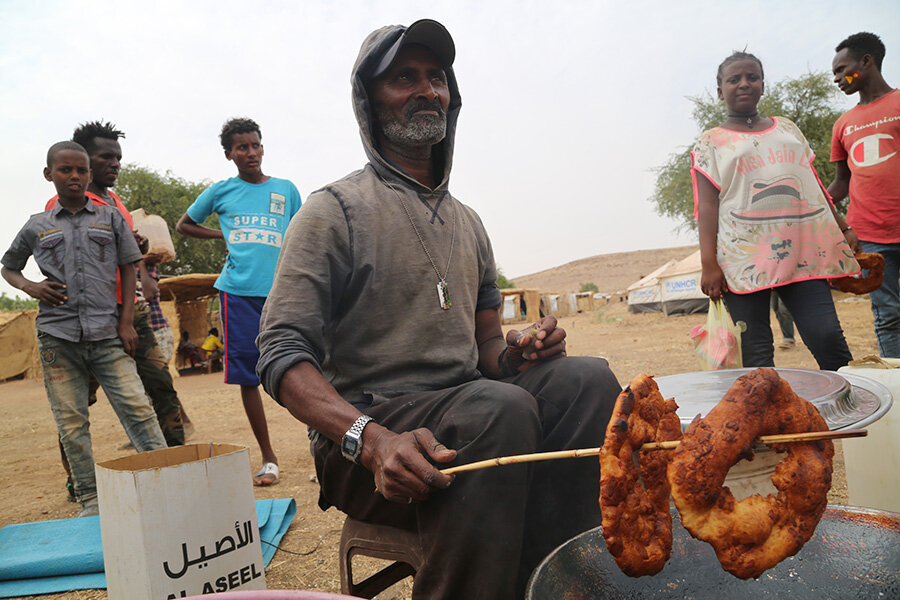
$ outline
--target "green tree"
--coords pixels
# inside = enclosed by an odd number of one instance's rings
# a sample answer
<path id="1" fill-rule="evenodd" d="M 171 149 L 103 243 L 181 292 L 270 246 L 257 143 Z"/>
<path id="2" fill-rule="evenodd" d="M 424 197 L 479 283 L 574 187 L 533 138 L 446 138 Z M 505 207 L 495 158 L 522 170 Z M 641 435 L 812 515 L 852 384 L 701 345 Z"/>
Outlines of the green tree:
<path id="1" fill-rule="evenodd" d="M 175 225 L 190 205 L 202 191 L 208 187 L 209 182 L 191 182 L 175 176 L 170 172 L 163 174 L 139 165 L 128 165 L 120 171 L 115 190 L 130 210 L 142 208 L 148 213 L 161 216 L 168 223 L 176 253 L 175 260 L 160 265 L 161 274 L 178 275 L 193 273 L 218 273 L 222 269 L 226 254 L 226 247 L 223 240 L 201 240 L 185 237 L 175 231 Z M 218 229 L 218 219 L 214 214 L 204 224 Z"/>
<path id="2" fill-rule="evenodd" d="M 38 300 L 30 298 L 22 299 L 17 296 L 13 297 L 8 296 L 5 291 L 0 294 L 0 312 L 15 312 L 30 309 L 38 309 Z"/>
<path id="3" fill-rule="evenodd" d="M 581 282 L 579 292 L 592 292 L 596 293 L 599 292 L 599 289 L 595 283 L 591 282 L 587 282 L 582 284 Z"/>
<path id="4" fill-rule="evenodd" d="M 784 116 L 796 123 L 806 137 L 816 156 L 813 163 L 822 182 L 827 185 L 833 180 L 835 172 L 834 165 L 829 161 L 832 126 L 842 112 L 834 103 L 839 94 L 827 72 L 810 72 L 795 78 L 788 78 L 767 86 L 758 108 L 761 116 Z M 696 229 L 696 223 L 693 217 L 693 195 L 690 171 L 690 146 L 670 155 L 667 161 L 656 169 L 657 177 L 654 193 L 651 199 L 658 214 L 678 220 L 680 229 Z M 692 116 L 701 132 L 721 124 L 727 117 L 727 107 L 707 91 L 702 95 L 688 98 L 694 105 Z M 846 212 L 846 199 L 838 205 L 838 209 Z"/>
<path id="5" fill-rule="evenodd" d="M 507 289 L 514 288 L 515 286 L 514 282 L 507 279 L 503 273 L 502 269 L 498 268 L 498 273 L 497 284 L 498 288 L 503 289 Z"/>

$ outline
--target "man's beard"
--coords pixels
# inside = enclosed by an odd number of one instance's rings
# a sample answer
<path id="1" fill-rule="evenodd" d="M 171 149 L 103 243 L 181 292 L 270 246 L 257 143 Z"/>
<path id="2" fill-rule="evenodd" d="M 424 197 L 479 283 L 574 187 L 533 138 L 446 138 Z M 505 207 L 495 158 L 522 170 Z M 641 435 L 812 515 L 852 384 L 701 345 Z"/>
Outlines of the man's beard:
<path id="1" fill-rule="evenodd" d="M 375 109 L 376 117 L 383 134 L 388 141 L 400 146 L 412 146 L 435 145 L 445 138 L 447 125 L 446 114 L 437 101 L 433 102 L 420 101 L 413 104 L 405 111 L 403 121 L 379 107 Z M 438 113 L 437 116 L 415 115 L 414 113 L 421 110 L 433 110 Z"/>

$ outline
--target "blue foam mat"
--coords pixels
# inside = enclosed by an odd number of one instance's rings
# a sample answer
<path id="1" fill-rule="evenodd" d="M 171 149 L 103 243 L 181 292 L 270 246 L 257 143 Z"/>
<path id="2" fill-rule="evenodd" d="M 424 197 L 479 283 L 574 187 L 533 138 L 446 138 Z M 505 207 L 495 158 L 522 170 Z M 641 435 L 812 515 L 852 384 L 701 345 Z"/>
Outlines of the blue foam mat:
<path id="1" fill-rule="evenodd" d="M 107 588 L 104 572 L 99 517 L 80 518 L 9 525 L 0 529 L 0 598 L 53 593 L 81 589 Z M 270 500 L 256 500 L 256 510 L 264 565 L 268 565 L 276 551 L 276 547 L 286 532 L 296 514 L 296 502 L 290 498 Z"/>

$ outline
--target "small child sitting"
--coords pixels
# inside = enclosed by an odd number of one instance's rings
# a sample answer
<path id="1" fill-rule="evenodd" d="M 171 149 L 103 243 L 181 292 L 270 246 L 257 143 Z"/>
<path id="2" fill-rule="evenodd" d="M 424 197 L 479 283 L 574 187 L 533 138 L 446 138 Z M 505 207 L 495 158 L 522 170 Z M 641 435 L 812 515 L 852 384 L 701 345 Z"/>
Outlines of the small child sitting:
<path id="1" fill-rule="evenodd" d="M 218 337 L 219 333 L 215 327 L 209 330 L 207 339 L 202 343 L 201 348 L 204 351 L 205 357 L 208 362 L 209 371 L 211 371 L 215 361 L 221 362 L 220 360 L 224 353 L 224 345 Z"/>
<path id="2" fill-rule="evenodd" d="M 117 208 L 93 204 L 84 196 L 91 176 L 88 153 L 75 142 L 60 142 L 50 147 L 43 176 L 54 184 L 59 197 L 56 207 L 30 217 L 2 258 L 0 273 L 8 283 L 40 301 L 36 327 L 45 387 L 61 441 L 71 466 L 75 498 L 83 505 L 79 516 L 99 515 L 88 409 L 88 387 L 91 374 L 97 377 L 133 445 L 140 452 L 167 447 L 155 413 L 146 396 L 132 358 L 139 340 L 132 324 L 135 287 L 135 263 L 142 258 L 133 236 Z M 46 279 L 40 282 L 28 280 L 21 272 L 32 255 Z M 120 273 L 123 304 L 121 316 L 117 314 L 116 285 L 117 269 Z"/>
<path id="3" fill-rule="evenodd" d="M 190 363 L 191 368 L 198 366 L 198 364 L 202 363 L 202 358 L 200 354 L 200 348 L 189 339 L 189 335 L 187 331 L 182 331 L 181 341 L 180 342 L 177 351 L 179 355 L 185 363 Z"/>

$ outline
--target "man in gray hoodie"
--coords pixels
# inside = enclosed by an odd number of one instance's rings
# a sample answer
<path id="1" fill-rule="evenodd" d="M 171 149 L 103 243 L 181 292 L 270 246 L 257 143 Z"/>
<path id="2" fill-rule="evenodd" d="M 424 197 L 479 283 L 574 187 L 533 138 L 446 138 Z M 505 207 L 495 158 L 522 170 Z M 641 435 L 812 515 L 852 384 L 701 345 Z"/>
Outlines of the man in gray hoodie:
<path id="1" fill-rule="evenodd" d="M 530 570 L 557 544 L 600 523 L 597 460 L 575 460 L 518 465 L 448 476 L 437 469 L 503 455 L 600 446 L 620 386 L 603 359 L 565 357 L 565 332 L 551 315 L 542 319 L 529 333 L 511 331 L 503 338 L 498 310 L 501 302 L 491 244 L 478 215 L 447 190 L 461 100 L 452 66 L 456 50 L 448 31 L 436 21 L 420 20 L 408 27 L 388 26 L 374 32 L 364 41 L 352 75 L 354 109 L 369 162 L 364 168 L 313 193 L 289 227 L 260 326 L 258 374 L 267 392 L 308 427 L 320 485 L 320 507 L 334 506 L 356 519 L 417 530 L 427 559 L 414 578 L 413 598 L 521 599 Z"/>

